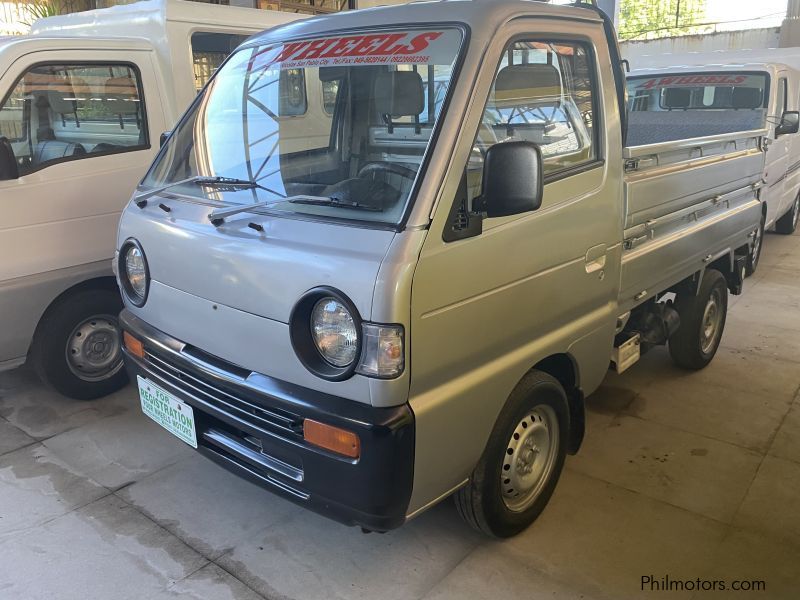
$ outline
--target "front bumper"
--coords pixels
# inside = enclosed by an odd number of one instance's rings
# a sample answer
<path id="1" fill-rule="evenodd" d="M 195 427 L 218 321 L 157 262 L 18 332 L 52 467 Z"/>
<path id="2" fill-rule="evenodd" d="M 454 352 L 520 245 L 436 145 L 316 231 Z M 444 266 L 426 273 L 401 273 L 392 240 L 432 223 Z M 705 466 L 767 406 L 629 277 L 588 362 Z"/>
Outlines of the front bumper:
<path id="1" fill-rule="evenodd" d="M 199 451 L 227 469 L 260 485 L 289 500 L 343 523 L 377 531 L 389 530 L 403 525 L 412 490 L 414 455 L 414 416 L 408 404 L 391 408 L 377 408 L 307 389 L 232 365 L 171 337 L 124 310 L 120 317 L 122 328 L 144 343 L 145 356 L 143 360 L 125 351 L 125 363 L 132 379 L 138 375 L 151 381 L 193 407 Z M 306 443 L 303 437 L 303 422 L 305 417 L 355 432 L 360 438 L 361 456 L 356 460 L 334 454 Z"/>

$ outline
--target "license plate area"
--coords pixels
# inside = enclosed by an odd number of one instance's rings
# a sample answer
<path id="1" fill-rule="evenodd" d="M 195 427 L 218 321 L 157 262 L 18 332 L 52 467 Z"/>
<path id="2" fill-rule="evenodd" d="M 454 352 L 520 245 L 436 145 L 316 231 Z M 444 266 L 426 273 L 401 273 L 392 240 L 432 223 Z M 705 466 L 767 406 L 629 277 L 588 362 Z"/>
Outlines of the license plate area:
<path id="1" fill-rule="evenodd" d="M 168 431 L 192 447 L 197 448 L 196 428 L 194 414 L 192 407 L 144 377 L 137 376 L 137 382 L 142 410 L 151 419 Z"/>

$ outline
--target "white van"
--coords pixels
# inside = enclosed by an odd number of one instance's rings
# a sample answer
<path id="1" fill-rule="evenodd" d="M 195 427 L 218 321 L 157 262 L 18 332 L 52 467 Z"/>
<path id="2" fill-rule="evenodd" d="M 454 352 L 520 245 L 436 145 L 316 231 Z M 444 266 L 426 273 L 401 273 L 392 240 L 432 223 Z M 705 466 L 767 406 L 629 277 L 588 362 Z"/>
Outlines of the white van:
<path id="1" fill-rule="evenodd" d="M 627 79 L 629 116 L 632 128 L 641 139 L 627 139 L 630 145 L 647 144 L 699 136 L 710 136 L 767 129 L 768 133 L 762 142 L 766 150 L 763 184 L 760 195 L 766 206 L 763 226 L 755 241 L 753 270 L 757 264 L 761 247 L 761 235 L 764 229 L 773 229 L 782 235 L 795 232 L 800 214 L 800 160 L 796 155 L 800 147 L 798 136 L 800 88 L 800 72 L 782 63 L 741 63 L 737 64 L 694 66 L 678 66 L 638 69 L 631 72 Z M 697 54 L 689 58 L 700 59 L 703 55 Z"/>
<path id="2" fill-rule="evenodd" d="M 44 380 L 65 395 L 85 399 L 98 397 L 121 387 L 127 380 L 121 360 L 117 315 L 122 305 L 110 268 L 119 214 L 158 150 L 159 135 L 171 127 L 228 54 L 251 34 L 297 18 L 287 13 L 170 0 L 144 2 L 40 20 L 30 35 L 0 40 L 0 193 L 3 214 L 0 231 L 0 370 L 10 369 L 30 359 Z M 307 90 L 288 85 L 287 101 L 297 116 L 307 103 Z M 323 104 L 322 92 L 316 89 L 320 108 Z"/>

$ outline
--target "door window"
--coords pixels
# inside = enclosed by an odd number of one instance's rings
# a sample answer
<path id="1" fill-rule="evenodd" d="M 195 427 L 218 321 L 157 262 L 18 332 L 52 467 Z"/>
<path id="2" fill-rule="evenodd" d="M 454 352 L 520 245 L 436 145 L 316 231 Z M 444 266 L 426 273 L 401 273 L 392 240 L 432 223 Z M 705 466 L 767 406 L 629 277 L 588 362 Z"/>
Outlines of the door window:
<path id="1" fill-rule="evenodd" d="M 476 142 L 476 149 L 482 156 L 493 144 L 516 140 L 529 141 L 538 145 L 543 155 L 545 174 L 552 174 L 593 161 L 598 157 L 593 127 L 594 106 L 593 77 L 587 47 L 579 43 L 536 41 L 518 41 L 508 48 L 498 69 Z"/>
<path id="2" fill-rule="evenodd" d="M 445 239 L 458 239 L 457 231 L 467 229 L 474 199 L 481 194 L 484 158 L 490 146 L 510 141 L 527 141 L 535 143 L 542 152 L 545 181 L 598 161 L 600 157 L 595 122 L 596 109 L 595 72 L 589 47 L 581 42 L 526 40 L 513 43 L 505 51 L 494 80 L 465 175 Z"/>
<path id="3" fill-rule="evenodd" d="M 139 72 L 131 65 L 109 63 L 105 64 L 44 64 L 35 66 L 26 72 L 0 106 L 0 135 L 10 141 L 21 175 L 35 171 L 54 163 L 147 148 L 149 145 Z"/>

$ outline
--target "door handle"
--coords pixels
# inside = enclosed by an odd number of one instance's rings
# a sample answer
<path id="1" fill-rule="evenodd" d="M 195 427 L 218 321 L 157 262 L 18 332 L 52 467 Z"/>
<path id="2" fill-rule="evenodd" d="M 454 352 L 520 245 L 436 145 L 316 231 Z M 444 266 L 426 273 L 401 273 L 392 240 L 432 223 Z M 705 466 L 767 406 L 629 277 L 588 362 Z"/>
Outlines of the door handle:
<path id="1" fill-rule="evenodd" d="M 606 244 L 599 244 L 589 249 L 585 256 L 585 268 L 587 273 L 593 273 L 604 268 L 606 264 L 607 252 L 607 248 Z"/>

